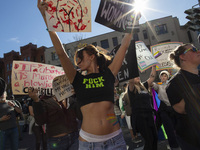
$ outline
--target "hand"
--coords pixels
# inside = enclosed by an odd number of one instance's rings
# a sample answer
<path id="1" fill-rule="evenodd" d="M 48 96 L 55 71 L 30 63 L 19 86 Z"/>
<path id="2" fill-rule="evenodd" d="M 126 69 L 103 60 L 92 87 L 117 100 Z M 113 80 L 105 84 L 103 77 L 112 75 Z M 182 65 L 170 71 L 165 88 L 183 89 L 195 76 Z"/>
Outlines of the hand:
<path id="1" fill-rule="evenodd" d="M 123 119 L 125 116 L 126 115 L 121 115 L 121 119 Z"/>
<path id="2" fill-rule="evenodd" d="M 12 107 L 14 107 L 16 105 L 12 102 L 10 101 L 9 100 L 7 104 Z"/>
<path id="3" fill-rule="evenodd" d="M 1 121 L 5 121 L 10 119 L 10 115 L 5 115 L 1 117 L 0 120 Z"/>
<path id="4" fill-rule="evenodd" d="M 38 0 L 38 2 L 37 6 L 41 13 L 44 19 L 46 19 L 45 14 L 45 12 L 48 8 L 48 3 L 47 5 L 46 0 Z"/>
<path id="5" fill-rule="evenodd" d="M 39 89 L 36 89 L 29 87 L 28 92 L 29 97 L 33 99 L 36 103 L 37 102 L 39 101 L 38 90 Z"/>

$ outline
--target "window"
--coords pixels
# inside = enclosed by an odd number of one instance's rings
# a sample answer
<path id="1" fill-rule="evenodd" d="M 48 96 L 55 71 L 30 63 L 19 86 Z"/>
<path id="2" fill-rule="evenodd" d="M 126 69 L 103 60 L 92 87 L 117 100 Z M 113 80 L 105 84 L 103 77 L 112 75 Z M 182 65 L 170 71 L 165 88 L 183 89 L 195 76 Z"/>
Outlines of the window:
<path id="1" fill-rule="evenodd" d="M 54 52 L 51 53 L 52 59 L 53 60 L 57 60 L 58 59 L 58 55 Z"/>
<path id="2" fill-rule="evenodd" d="M 139 41 L 139 38 L 137 33 L 134 33 L 133 37 L 135 41 Z"/>
<path id="3" fill-rule="evenodd" d="M 147 30 L 143 30 L 143 33 L 144 39 L 148 39 Z"/>
<path id="4" fill-rule="evenodd" d="M 44 60 L 43 55 L 41 55 L 41 62 L 45 61 Z"/>
<path id="5" fill-rule="evenodd" d="M 161 24 L 163 25 L 159 25 L 155 26 L 155 30 L 158 36 L 159 35 L 168 33 L 166 24 Z"/>
<path id="6" fill-rule="evenodd" d="M 97 42 L 93 42 L 92 45 L 94 45 L 96 47 L 97 46 Z"/>
<path id="7" fill-rule="evenodd" d="M 105 49 L 108 48 L 109 48 L 109 43 L 107 38 L 106 40 L 102 40 L 101 43 L 101 47 Z"/>
<path id="8" fill-rule="evenodd" d="M 113 37 L 112 39 L 113 43 L 113 46 L 117 46 L 118 45 L 118 41 L 117 37 Z"/>
<path id="9" fill-rule="evenodd" d="M 10 82 L 10 76 L 8 74 L 7 81 L 9 84 Z"/>
<path id="10" fill-rule="evenodd" d="M 12 63 L 10 63 L 10 68 L 12 71 Z"/>
<path id="11" fill-rule="evenodd" d="M 9 64 L 7 64 L 7 71 L 9 71 Z"/>
<path id="12" fill-rule="evenodd" d="M 71 58 L 72 58 L 71 50 L 70 49 L 66 49 L 68 50 L 66 51 L 70 59 Z"/>

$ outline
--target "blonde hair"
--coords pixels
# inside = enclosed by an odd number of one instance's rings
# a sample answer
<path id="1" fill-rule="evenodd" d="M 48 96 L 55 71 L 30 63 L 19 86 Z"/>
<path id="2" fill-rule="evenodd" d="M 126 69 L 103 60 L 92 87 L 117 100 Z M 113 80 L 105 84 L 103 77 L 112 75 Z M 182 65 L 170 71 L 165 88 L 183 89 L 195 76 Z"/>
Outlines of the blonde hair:
<path id="1" fill-rule="evenodd" d="M 139 82 L 139 84 L 134 84 L 135 88 L 134 87 L 134 91 L 135 95 L 137 91 L 139 94 L 141 91 L 142 90 L 147 91 L 148 93 L 148 91 L 143 84 L 144 83 Z"/>

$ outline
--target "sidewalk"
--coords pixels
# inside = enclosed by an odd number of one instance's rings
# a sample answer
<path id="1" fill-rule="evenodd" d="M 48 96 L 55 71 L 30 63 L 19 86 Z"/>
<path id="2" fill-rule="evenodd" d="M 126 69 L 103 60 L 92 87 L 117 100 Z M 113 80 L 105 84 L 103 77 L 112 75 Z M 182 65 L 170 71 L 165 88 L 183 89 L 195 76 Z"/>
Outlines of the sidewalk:
<path id="1" fill-rule="evenodd" d="M 22 132 L 22 138 L 24 138 L 20 141 L 19 142 L 19 150 L 34 150 L 35 146 L 35 138 L 33 134 L 29 135 L 28 132 Z M 142 142 L 137 144 L 136 144 L 131 141 L 131 136 L 128 129 L 126 128 L 122 128 L 123 133 L 127 146 L 127 150 L 142 150 L 143 148 L 144 142 L 141 136 L 138 138 L 142 139 Z M 168 144 L 167 140 L 162 141 L 158 142 L 158 150 L 168 150 L 167 148 L 167 144 Z"/>

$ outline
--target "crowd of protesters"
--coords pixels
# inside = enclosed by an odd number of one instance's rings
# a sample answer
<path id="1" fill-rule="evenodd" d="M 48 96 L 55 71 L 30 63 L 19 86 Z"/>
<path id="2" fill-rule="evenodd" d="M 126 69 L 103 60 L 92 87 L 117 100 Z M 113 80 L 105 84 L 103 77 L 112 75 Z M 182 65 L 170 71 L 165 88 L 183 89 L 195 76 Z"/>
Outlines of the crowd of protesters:
<path id="1" fill-rule="evenodd" d="M 156 73 L 156 67 L 153 65 L 149 78 L 142 83 L 139 76 L 129 80 L 124 86 L 123 93 L 120 94 L 115 85 L 117 74 L 121 66 L 133 34 L 125 34 L 118 51 L 113 60 L 108 56 L 99 52 L 95 46 L 89 45 L 77 50 L 74 57 L 74 62 L 77 66 L 81 71 L 78 71 L 74 67 L 63 47 L 56 32 L 52 31 L 48 31 L 51 39 L 66 75 L 73 86 L 74 90 L 74 95 L 63 100 L 59 100 L 54 96 L 38 95 L 37 89 L 29 87 L 28 92 L 30 100 L 24 100 L 22 106 L 16 100 L 7 100 L 6 87 L 6 82 L 0 77 L 0 149 L 4 150 L 9 140 L 11 150 L 17 150 L 21 132 L 25 132 L 33 133 L 35 137 L 35 146 L 36 150 L 48 150 L 85 150 L 89 149 L 120 150 L 126 150 L 126 143 L 123 136 L 121 128 L 128 128 L 130 132 L 133 143 L 142 142 L 137 139 L 139 133 L 144 138 L 144 150 L 157 150 L 158 130 L 162 123 L 168 137 L 169 145 L 171 150 L 200 150 L 200 74 L 198 68 L 200 64 L 200 51 L 191 44 L 184 44 L 176 48 L 174 52 L 169 56 L 180 69 L 177 74 L 170 79 L 170 75 L 168 71 L 162 71 L 159 76 L 161 83 L 159 84 L 155 83 Z M 152 87 L 156 91 L 161 102 L 158 111 L 154 110 L 151 91 Z M 47 9 L 47 2 L 38 0 L 38 7 L 41 13 L 46 24 L 45 10 Z M 21 131 L 18 121 L 20 115 L 24 120 L 23 130 Z M 85 75 L 80 72 L 86 71 Z"/>

